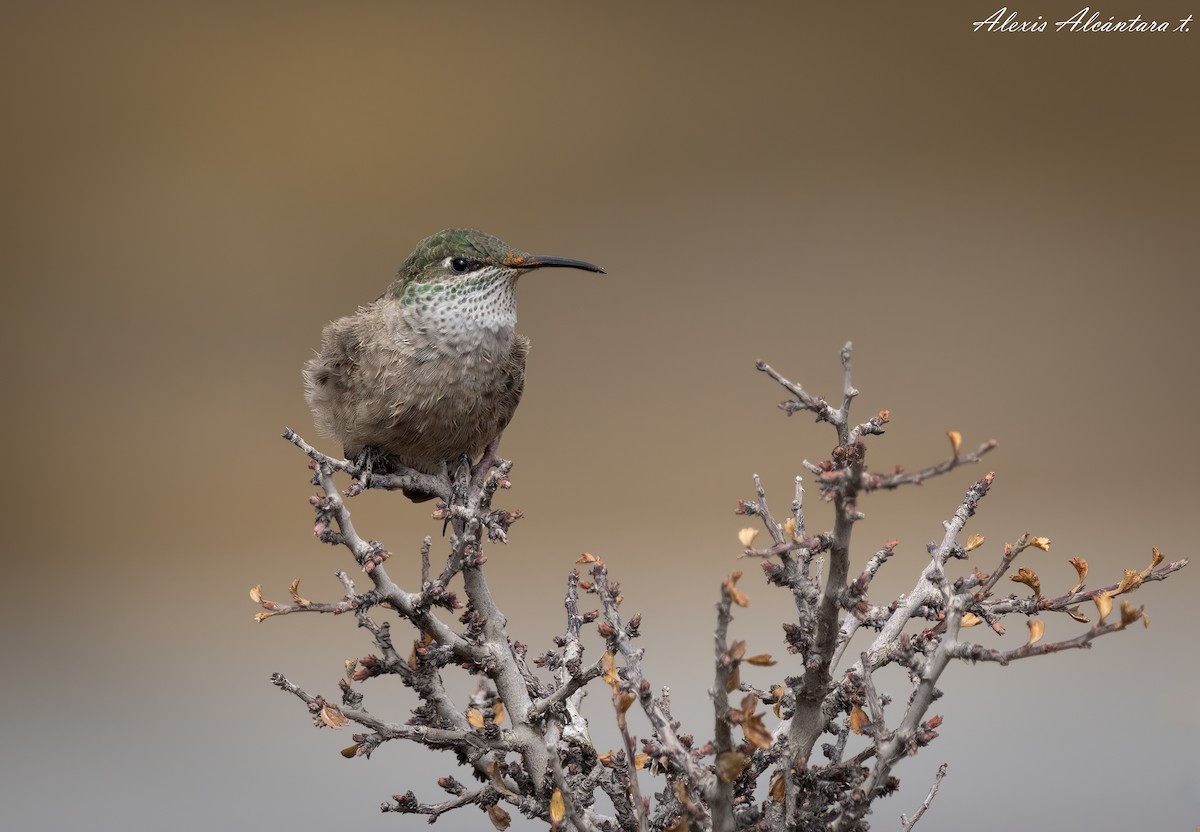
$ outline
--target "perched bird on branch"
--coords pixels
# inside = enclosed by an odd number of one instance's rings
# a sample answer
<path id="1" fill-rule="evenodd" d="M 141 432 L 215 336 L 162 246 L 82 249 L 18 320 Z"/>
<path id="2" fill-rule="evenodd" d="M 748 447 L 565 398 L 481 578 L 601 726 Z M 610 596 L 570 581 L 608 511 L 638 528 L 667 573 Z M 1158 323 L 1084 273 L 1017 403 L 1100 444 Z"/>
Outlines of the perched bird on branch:
<path id="1" fill-rule="evenodd" d="M 530 255 L 478 230 L 455 228 L 441 231 L 420 242 L 385 293 L 374 302 L 325 326 L 320 352 L 303 370 L 307 398 L 319 430 L 341 442 L 346 456 L 367 470 L 386 471 L 398 464 L 432 475 L 466 457 L 473 461 L 495 443 L 512 418 L 523 392 L 529 339 L 516 333 L 516 281 L 521 275 L 539 268 L 562 267 L 605 273 L 599 266 L 578 260 Z M 404 491 L 414 502 L 432 498 L 431 493 Z"/>

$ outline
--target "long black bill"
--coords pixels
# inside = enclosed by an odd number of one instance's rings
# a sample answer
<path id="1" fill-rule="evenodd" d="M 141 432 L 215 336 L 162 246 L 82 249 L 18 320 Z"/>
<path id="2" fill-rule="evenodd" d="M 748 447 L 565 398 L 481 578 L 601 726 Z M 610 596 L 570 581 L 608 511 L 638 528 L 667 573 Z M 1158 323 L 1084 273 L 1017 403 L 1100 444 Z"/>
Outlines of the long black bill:
<path id="1" fill-rule="evenodd" d="M 598 266 L 584 261 L 558 257 L 542 256 L 530 256 L 526 257 L 518 257 L 504 260 L 504 265 L 519 269 L 532 269 L 550 267 L 558 267 L 579 269 L 602 274 L 606 274 L 605 270 Z"/>

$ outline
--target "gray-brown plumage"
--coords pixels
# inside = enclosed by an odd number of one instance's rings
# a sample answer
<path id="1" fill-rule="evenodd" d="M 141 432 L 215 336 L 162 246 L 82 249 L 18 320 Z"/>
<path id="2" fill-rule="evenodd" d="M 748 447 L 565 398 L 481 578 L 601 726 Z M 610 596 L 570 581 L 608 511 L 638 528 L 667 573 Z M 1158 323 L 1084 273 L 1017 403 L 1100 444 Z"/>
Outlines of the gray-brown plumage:
<path id="1" fill-rule="evenodd" d="M 377 301 L 325 326 L 320 352 L 304 369 L 306 396 L 319 430 L 340 441 L 348 459 L 374 458 L 377 470 L 391 461 L 431 474 L 467 455 L 474 461 L 510 423 L 524 388 L 528 339 L 516 333 L 515 285 L 520 274 L 543 267 L 569 267 L 604 273 L 599 267 L 582 261 L 528 255 L 487 234 L 469 229 L 447 229 L 423 240 L 401 268 L 388 290 Z M 413 499 L 428 499 L 430 494 L 409 494 Z"/>

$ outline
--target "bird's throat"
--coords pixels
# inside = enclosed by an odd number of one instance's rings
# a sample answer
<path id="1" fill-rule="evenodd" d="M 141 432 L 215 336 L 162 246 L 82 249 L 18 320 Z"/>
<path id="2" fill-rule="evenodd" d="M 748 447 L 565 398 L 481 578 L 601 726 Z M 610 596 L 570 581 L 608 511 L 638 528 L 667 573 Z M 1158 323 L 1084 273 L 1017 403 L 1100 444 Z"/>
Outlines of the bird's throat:
<path id="1" fill-rule="evenodd" d="M 399 299 L 401 314 L 410 328 L 424 332 L 429 339 L 446 349 L 458 352 L 490 351 L 512 344 L 516 319 L 515 278 L 497 276 L 486 271 L 453 283 L 441 282 L 409 285 Z"/>

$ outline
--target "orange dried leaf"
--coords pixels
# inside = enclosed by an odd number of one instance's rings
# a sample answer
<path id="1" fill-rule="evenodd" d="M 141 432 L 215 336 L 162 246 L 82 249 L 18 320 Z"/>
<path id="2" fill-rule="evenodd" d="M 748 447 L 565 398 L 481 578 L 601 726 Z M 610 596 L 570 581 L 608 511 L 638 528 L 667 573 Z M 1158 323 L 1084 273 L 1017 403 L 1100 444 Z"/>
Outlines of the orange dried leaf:
<path id="1" fill-rule="evenodd" d="M 496 829 L 503 831 L 507 829 L 511 823 L 511 818 L 510 814 L 497 804 L 494 804 L 487 809 L 487 814 Z"/>
<path id="2" fill-rule="evenodd" d="M 298 588 L 300 580 L 298 577 L 290 584 L 289 591 L 296 602 L 302 606 L 309 607 L 310 602 L 298 594 Z"/>
<path id="3" fill-rule="evenodd" d="M 737 751 L 724 751 L 716 757 L 716 769 L 719 779 L 725 783 L 732 783 L 744 769 L 749 760 L 747 756 Z"/>
<path id="4" fill-rule="evenodd" d="M 1068 615 L 1078 622 L 1083 623 L 1089 623 L 1089 619 L 1079 611 L 1079 607 L 1077 604 L 1075 607 L 1069 608 L 1066 611 Z"/>
<path id="5" fill-rule="evenodd" d="M 337 707 L 327 703 L 322 708 L 319 713 L 320 718 L 322 723 L 327 726 L 336 729 L 346 725 L 349 721 L 340 711 Z"/>
<path id="6" fill-rule="evenodd" d="M 748 596 L 740 590 L 735 587 L 730 587 L 729 590 L 730 600 L 738 606 L 743 608 L 748 607 L 749 601 Z"/>
<path id="7" fill-rule="evenodd" d="M 499 725 L 503 724 L 505 717 L 505 710 L 503 704 L 498 702 L 493 707 L 493 720 L 494 724 Z"/>
<path id="8" fill-rule="evenodd" d="M 742 727 L 746 739 L 755 746 L 760 749 L 766 750 L 771 748 L 772 744 L 771 734 L 766 729 L 762 721 L 762 716 L 752 714 L 743 720 Z"/>
<path id="9" fill-rule="evenodd" d="M 746 662 L 755 666 L 773 666 L 778 663 L 772 658 L 770 654 L 756 654 L 745 659 Z"/>
<path id="10" fill-rule="evenodd" d="M 1142 584 L 1142 577 L 1137 571 L 1127 569 L 1122 571 L 1124 575 L 1122 580 L 1116 589 L 1113 594 L 1118 595 L 1136 590 Z"/>
<path id="11" fill-rule="evenodd" d="M 1052 541 L 1046 537 L 1034 537 L 1030 542 L 1031 545 L 1044 551 L 1048 551 Z"/>
<path id="12" fill-rule="evenodd" d="M 1043 636 L 1045 627 L 1044 622 L 1040 619 L 1031 619 L 1027 621 L 1030 635 L 1028 645 L 1036 644 Z"/>
<path id="13" fill-rule="evenodd" d="M 631 706 L 637 697 L 633 692 L 624 692 L 619 695 L 618 702 L 618 708 L 623 715 Z"/>
<path id="14" fill-rule="evenodd" d="M 781 718 L 782 699 L 786 689 L 781 685 L 775 685 L 771 687 L 770 692 L 776 700 L 773 706 L 773 713 L 777 718 Z"/>
<path id="15" fill-rule="evenodd" d="M 1069 591 L 1072 593 L 1078 592 L 1082 587 L 1088 572 L 1088 565 L 1086 560 L 1080 557 L 1075 557 L 1067 561 L 1076 569 L 1078 576 L 1078 583 Z"/>
<path id="16" fill-rule="evenodd" d="M 961 626 L 966 627 L 972 627 L 982 623 L 982 619 L 974 613 L 968 612 L 963 614 L 961 621 Z"/>
<path id="17" fill-rule="evenodd" d="M 604 681 L 615 688 L 619 683 L 619 677 L 616 670 L 615 663 L 614 654 L 610 652 L 606 652 L 602 658 L 603 676 Z"/>
<path id="18" fill-rule="evenodd" d="M 1120 604 L 1121 622 L 1122 627 L 1132 623 L 1142 616 L 1142 607 L 1135 608 L 1129 602 L 1122 600 Z"/>
<path id="19" fill-rule="evenodd" d="M 870 721 L 867 715 L 858 705 L 853 705 L 850 712 L 849 721 L 850 728 L 853 733 L 861 736 L 863 727 Z"/>
<path id="20" fill-rule="evenodd" d="M 584 552 L 580 556 L 575 563 L 582 564 L 589 564 L 598 562 L 598 558 L 590 553 Z"/>
<path id="21" fill-rule="evenodd" d="M 639 770 L 644 769 L 650 761 L 650 755 L 643 753 L 637 753 L 634 757 L 634 767 Z"/>
<path id="22" fill-rule="evenodd" d="M 751 527 L 747 527 L 740 530 L 738 534 L 739 541 L 744 548 L 749 548 L 758 535 L 760 530 Z"/>
<path id="23" fill-rule="evenodd" d="M 356 744 L 345 748 L 340 751 L 341 756 L 350 759 L 358 755 L 359 746 Z"/>
<path id="24" fill-rule="evenodd" d="M 738 689 L 740 685 L 740 665 L 734 665 L 726 678 L 724 689 L 728 693 Z"/>
<path id="25" fill-rule="evenodd" d="M 769 786 L 769 795 L 771 799 L 776 802 L 784 802 L 786 793 L 785 780 L 783 773 L 777 771 L 772 775 Z"/>
<path id="26" fill-rule="evenodd" d="M 602 754 L 597 755 L 597 761 L 607 768 L 613 768 L 615 764 L 614 761 L 614 752 L 611 750 Z"/>
<path id="27" fill-rule="evenodd" d="M 963 551 L 970 552 L 982 545 L 985 541 L 984 535 L 980 534 L 972 534 L 968 539 Z"/>
<path id="28" fill-rule="evenodd" d="M 1156 547 L 1152 547 L 1152 560 L 1146 571 L 1148 572 L 1156 567 L 1165 559 L 1165 555 Z"/>
<path id="29" fill-rule="evenodd" d="M 565 818 L 565 802 L 561 790 L 556 788 L 551 797 L 549 809 L 551 821 L 555 824 L 561 823 Z"/>
<path id="30" fill-rule="evenodd" d="M 1035 595 L 1041 595 L 1040 586 L 1040 581 L 1036 573 L 1032 570 L 1023 567 L 1018 570 L 1018 574 L 1009 578 L 1013 581 L 1025 584 L 1030 587 Z"/>
<path id="31" fill-rule="evenodd" d="M 962 444 L 962 437 L 960 432 L 956 431 L 948 431 L 947 435 L 951 443 L 954 457 L 957 458 Z"/>
<path id="32" fill-rule="evenodd" d="M 467 721 L 472 728 L 479 729 L 483 728 L 485 723 L 484 717 L 481 711 L 477 708 L 472 707 L 467 710 Z"/>
<path id="33" fill-rule="evenodd" d="M 784 521 L 783 527 L 785 534 L 790 538 L 794 538 L 795 536 L 797 526 L 794 518 L 790 517 Z"/>
<path id="34" fill-rule="evenodd" d="M 735 640 L 730 646 L 727 651 L 727 654 L 732 661 L 740 661 L 745 654 L 746 644 L 744 640 Z"/>
<path id="35" fill-rule="evenodd" d="M 1098 609 L 1099 615 L 1099 623 L 1103 623 L 1104 618 L 1111 612 L 1112 606 L 1112 596 L 1105 591 L 1094 596 L 1093 600 Z"/>
<path id="36" fill-rule="evenodd" d="M 252 601 L 256 603 L 262 603 L 263 599 L 262 590 L 262 585 L 259 584 L 249 590 L 249 595 Z"/>
<path id="37" fill-rule="evenodd" d="M 266 619 L 279 613 L 273 612 L 263 612 L 255 615 L 253 619 L 257 622 L 261 622 Z"/>

